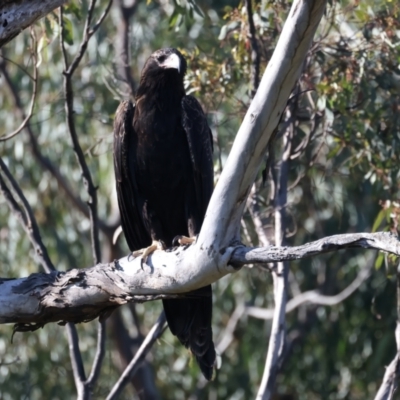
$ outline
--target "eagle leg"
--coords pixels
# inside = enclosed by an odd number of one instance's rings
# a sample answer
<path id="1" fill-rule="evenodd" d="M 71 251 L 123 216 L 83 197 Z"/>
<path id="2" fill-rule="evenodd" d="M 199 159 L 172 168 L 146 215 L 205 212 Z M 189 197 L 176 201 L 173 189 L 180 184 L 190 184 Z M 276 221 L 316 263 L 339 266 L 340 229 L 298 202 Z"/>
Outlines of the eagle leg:
<path id="1" fill-rule="evenodd" d="M 173 240 L 173 245 L 175 245 L 184 246 L 193 244 L 196 241 L 197 237 L 198 236 L 190 237 L 185 236 L 181 235 L 177 235 L 179 236 L 175 236 Z"/>
<path id="2" fill-rule="evenodd" d="M 150 255 L 157 250 L 166 250 L 166 247 L 163 241 L 159 241 L 153 240 L 151 245 L 145 248 L 138 250 L 132 252 L 129 257 L 133 257 L 135 258 L 139 256 L 141 256 L 141 266 L 143 269 L 143 264 L 146 263 L 149 256 Z"/>

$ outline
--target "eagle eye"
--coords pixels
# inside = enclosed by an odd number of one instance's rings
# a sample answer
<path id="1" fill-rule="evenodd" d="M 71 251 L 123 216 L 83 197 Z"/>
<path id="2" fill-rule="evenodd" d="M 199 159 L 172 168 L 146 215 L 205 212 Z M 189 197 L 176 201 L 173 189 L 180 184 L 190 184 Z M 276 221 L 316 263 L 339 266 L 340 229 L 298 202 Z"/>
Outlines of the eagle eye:
<path id="1" fill-rule="evenodd" d="M 157 58 L 160 63 L 164 62 L 166 58 L 166 56 L 164 55 L 162 55 Z"/>

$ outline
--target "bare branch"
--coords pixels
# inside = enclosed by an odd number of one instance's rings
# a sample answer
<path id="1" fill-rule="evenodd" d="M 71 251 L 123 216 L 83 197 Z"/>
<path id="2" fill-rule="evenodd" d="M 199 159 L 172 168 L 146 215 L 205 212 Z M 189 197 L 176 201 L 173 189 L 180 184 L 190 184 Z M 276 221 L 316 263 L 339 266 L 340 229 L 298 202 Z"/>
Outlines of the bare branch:
<path id="1" fill-rule="evenodd" d="M 97 0 L 91 0 L 87 13 L 84 30 L 84 36 L 81 42 L 78 52 L 69 66 L 68 65 L 64 43 L 64 39 L 60 38 L 64 57 L 65 65 L 64 75 L 72 76 L 78 66 L 84 55 L 86 51 L 88 43 L 93 34 L 95 33 L 108 14 L 112 4 L 112 0 L 109 1 L 104 11 L 101 16 L 91 30 L 90 26 L 95 6 Z M 63 32 L 62 7 L 60 9 L 60 20 L 61 34 Z"/>
<path id="2" fill-rule="evenodd" d="M 107 400 L 113 400 L 117 399 L 123 388 L 127 385 L 134 374 L 140 366 L 142 361 L 145 357 L 155 342 L 163 333 L 167 328 L 165 314 L 162 312 L 157 321 L 148 334 L 132 360 L 123 373 L 120 377 L 116 384 L 115 384 L 107 398 Z"/>
<path id="3" fill-rule="evenodd" d="M 116 62 L 118 78 L 122 79 L 128 87 L 129 95 L 133 96 L 135 92 L 135 83 L 132 75 L 130 63 L 130 52 L 129 39 L 130 21 L 136 10 L 138 2 L 136 0 L 132 0 L 130 5 L 125 4 L 124 0 L 118 0 L 117 3 L 121 16 L 121 20 L 117 27 L 117 39 L 116 44 L 117 48 L 116 55 L 117 59 Z"/>
<path id="4" fill-rule="evenodd" d="M 91 372 L 86 383 L 91 389 L 97 380 L 100 374 L 102 363 L 105 353 L 105 344 L 106 326 L 104 318 L 103 320 L 99 320 L 98 325 L 97 347 L 96 352 L 93 363 Z"/>
<path id="5" fill-rule="evenodd" d="M 381 385 L 376 396 L 375 395 L 375 400 L 391 400 L 393 397 L 397 389 L 400 376 L 400 263 L 397 268 L 397 322 L 395 332 L 395 336 L 396 342 L 397 352 L 394 358 L 390 364 L 387 368 Z"/>
<path id="6" fill-rule="evenodd" d="M 286 262 L 278 262 L 276 268 L 272 272 L 274 288 L 274 297 L 275 307 L 270 336 L 267 356 L 262 380 L 258 391 L 257 398 L 265 400 L 270 399 L 273 393 L 278 372 L 281 364 L 285 346 L 286 338 L 286 328 L 285 313 L 287 298 L 288 274 L 289 268 Z M 287 203 L 287 192 L 288 176 L 290 157 L 292 150 L 293 126 L 293 106 L 286 110 L 288 124 L 283 137 L 283 153 L 281 159 L 279 174 L 277 178 L 276 187 L 277 187 L 274 207 L 275 209 L 275 243 L 280 246 L 285 243 L 285 210 Z"/>
<path id="7" fill-rule="evenodd" d="M 272 262 L 276 262 L 286 260 L 302 259 L 325 253 L 347 248 L 371 248 L 384 251 L 389 253 L 398 254 L 400 250 L 399 242 L 396 236 L 388 232 L 379 232 L 375 233 L 362 233 L 333 235 L 322 239 L 299 246 L 293 247 L 278 247 L 274 246 L 257 248 L 241 247 L 236 247 L 231 262 L 234 260 L 240 265 L 255 263 Z"/>
<path id="8" fill-rule="evenodd" d="M 285 312 L 290 313 L 299 307 L 304 304 L 308 304 L 328 306 L 333 306 L 341 303 L 357 290 L 361 285 L 370 275 L 372 267 L 372 262 L 366 267 L 361 269 L 353 282 L 342 291 L 336 295 L 330 296 L 324 295 L 315 290 L 304 292 L 296 296 L 289 301 L 288 301 Z M 252 317 L 268 320 L 272 319 L 274 314 L 274 309 L 268 309 L 250 306 L 246 308 L 246 314 Z"/>
<path id="9" fill-rule="evenodd" d="M 31 101 L 28 113 L 24 119 L 19 127 L 11 133 L 0 137 L 0 142 L 9 140 L 17 135 L 26 127 L 33 114 L 33 111 L 36 99 L 37 91 L 38 78 L 37 57 L 37 48 L 35 35 L 32 30 L 31 34 L 32 40 L 32 52 L 33 68 L 34 70 L 32 79 L 33 83 Z"/>
<path id="10" fill-rule="evenodd" d="M 22 191 L 4 162 L 0 156 L 0 171 L 7 179 L 22 205 L 22 210 L 14 198 L 0 174 L 0 188 L 11 210 L 18 219 L 34 247 L 36 255 L 45 271 L 49 273 L 55 270 L 55 268 L 48 255 L 47 250 L 42 241 L 39 229 L 32 210 Z"/>
<path id="11" fill-rule="evenodd" d="M 45 1 L 41 0 L 10 0 L 6 1 L 2 1 L 0 5 L 0 48 L 20 33 L 24 29 L 31 25 L 37 20 L 41 18 L 66 2 L 68 0 L 49 0 Z"/>
<path id="12" fill-rule="evenodd" d="M 112 332 L 113 339 L 120 355 L 120 363 L 117 362 L 116 364 L 121 374 L 130 363 L 143 340 L 144 336 L 140 334 L 135 338 L 131 337 L 128 332 L 121 317 L 121 313 L 116 311 L 112 313 L 109 319 L 110 325 Z M 154 400 L 158 400 L 161 398 L 154 381 L 154 372 L 150 363 L 145 358 L 136 373 L 132 376 L 131 383 L 137 394 L 140 400 L 145 400 L 149 399 Z"/>
<path id="13" fill-rule="evenodd" d="M 398 381 L 400 374 L 400 356 L 398 352 L 392 361 L 387 368 L 381 385 L 376 396 L 375 395 L 375 400 L 388 400 L 393 399 L 394 394 L 397 387 Z M 395 329 L 398 330 L 399 323 Z"/>
<path id="14" fill-rule="evenodd" d="M 220 340 L 215 348 L 217 354 L 222 355 L 232 342 L 234 338 L 234 332 L 238 323 L 243 315 L 245 314 L 246 308 L 243 304 L 239 304 L 234 311 L 231 316 L 224 330 L 220 336 Z"/>
<path id="15" fill-rule="evenodd" d="M 78 209 L 82 214 L 89 218 L 89 213 L 87 205 L 74 193 L 68 182 L 57 167 L 52 163 L 50 159 L 42 154 L 40 147 L 30 125 L 29 120 L 26 126 L 31 145 L 30 149 L 33 155 L 42 167 L 45 170 L 49 171 L 51 175 L 55 178 L 59 186 L 70 201 L 72 205 Z M 19 94 L 10 77 L 5 62 L 0 62 L 0 71 L 4 78 L 6 85 L 10 91 L 16 109 L 22 118 L 26 118 Z M 112 225 L 106 224 L 103 220 L 99 220 L 99 227 L 106 236 L 111 237 L 114 231 L 119 224 L 119 221 Z"/>
<path id="16" fill-rule="evenodd" d="M 85 400 L 89 398 L 89 391 L 85 387 L 84 383 L 85 379 L 85 374 L 83 362 L 81 354 L 79 347 L 79 338 L 77 334 L 76 328 L 73 323 L 68 323 L 66 328 L 68 337 L 69 349 L 70 356 L 74 379 L 78 394 L 78 400 Z"/>
<path id="17" fill-rule="evenodd" d="M 253 18 L 252 0 L 245 0 L 247 12 L 249 28 L 249 35 L 252 49 L 251 54 L 251 59 L 252 63 L 251 68 L 251 85 L 252 83 L 251 92 L 251 97 L 254 97 L 255 94 L 259 85 L 260 63 L 260 59 L 261 59 L 256 36 L 256 31 Z"/>
<path id="18" fill-rule="evenodd" d="M 11 211 L 15 213 L 34 247 L 41 263 L 47 274 L 36 274 L 45 277 L 45 281 L 47 281 L 56 275 L 55 268 L 48 255 L 47 250 L 42 241 L 37 223 L 32 210 L 16 181 L 9 171 L 1 156 L 0 158 L 0 170 L 5 176 L 10 183 L 19 200 L 23 206 L 23 212 L 13 197 L 12 194 L 6 185 L 0 174 L 0 187 L 10 207 Z M 78 337 L 75 326 L 69 322 L 67 329 L 70 351 L 71 359 L 79 400 L 87 399 L 89 391 L 84 389 L 82 377 L 83 363 L 79 349 Z M 36 325 L 36 329 L 42 326 L 40 323 Z M 17 324 L 14 328 L 14 334 L 17 330 Z M 20 330 L 26 330 L 26 326 Z M 9 304 L 5 304 L 6 309 Z"/>
<path id="19" fill-rule="evenodd" d="M 67 57 L 64 41 L 65 31 L 63 17 L 63 9 L 61 6 L 59 15 L 60 35 L 60 43 L 63 55 L 65 68 L 64 73 L 64 82 L 65 104 L 66 121 L 76 157 L 81 170 L 83 183 L 88 193 L 89 198 L 88 203 L 91 226 L 91 236 L 93 257 L 96 263 L 101 262 L 101 257 L 98 222 L 97 197 L 97 188 L 94 186 L 90 171 L 86 162 L 85 157 L 79 142 L 73 114 L 73 107 L 74 96 L 72 86 L 72 75 L 83 56 L 90 38 L 89 33 L 89 27 L 96 0 L 92 0 L 89 7 L 85 24 L 84 37 L 81 44 L 79 52 L 69 67 Z"/>

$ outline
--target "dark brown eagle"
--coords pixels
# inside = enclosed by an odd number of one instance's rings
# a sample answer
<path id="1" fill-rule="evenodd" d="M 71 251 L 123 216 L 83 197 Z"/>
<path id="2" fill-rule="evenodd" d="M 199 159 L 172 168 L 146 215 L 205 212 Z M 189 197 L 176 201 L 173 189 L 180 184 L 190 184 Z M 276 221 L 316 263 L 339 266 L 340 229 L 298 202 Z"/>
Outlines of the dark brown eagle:
<path id="1" fill-rule="evenodd" d="M 177 49 L 165 48 L 153 53 L 144 65 L 134 105 L 129 101 L 122 102 L 117 110 L 114 125 L 114 162 L 118 200 L 124 233 L 130 250 L 146 256 L 155 249 L 155 241 L 161 242 L 167 247 L 171 247 L 176 236 L 195 236 L 199 233 L 213 188 L 212 135 L 201 106 L 195 98 L 185 94 L 183 80 L 187 67 L 185 59 Z M 195 356 L 206 379 L 211 380 L 216 356 L 212 336 L 212 298 L 211 285 L 191 293 L 190 299 L 163 300 L 166 317 L 171 331 Z"/>

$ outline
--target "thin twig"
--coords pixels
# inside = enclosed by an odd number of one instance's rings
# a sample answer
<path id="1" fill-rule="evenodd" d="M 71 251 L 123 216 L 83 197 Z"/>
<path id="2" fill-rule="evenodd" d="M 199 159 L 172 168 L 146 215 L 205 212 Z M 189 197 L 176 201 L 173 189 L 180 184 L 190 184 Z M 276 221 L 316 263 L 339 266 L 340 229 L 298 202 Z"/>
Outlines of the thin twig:
<path id="1" fill-rule="evenodd" d="M 215 348 L 218 355 L 222 355 L 232 342 L 234 338 L 234 332 L 238 323 L 243 315 L 245 314 L 246 308 L 243 304 L 239 304 L 234 311 L 231 316 L 223 332 L 220 336 L 220 340 Z"/>
<path id="2" fill-rule="evenodd" d="M 89 213 L 87 205 L 74 193 L 68 182 L 57 167 L 52 163 L 50 159 L 42 154 L 41 150 L 30 124 L 28 120 L 26 128 L 30 141 L 30 148 L 33 155 L 42 167 L 45 170 L 49 171 L 73 206 L 79 210 L 82 214 L 89 218 Z M 14 106 L 22 118 L 25 119 L 25 114 L 19 94 L 9 75 L 5 62 L 0 62 L 0 72 L 4 78 L 5 83 L 10 92 L 14 102 Z M 99 227 L 103 233 L 108 236 L 112 236 L 113 232 L 120 225 L 119 221 L 109 226 L 104 220 L 99 220 Z"/>
<path id="3" fill-rule="evenodd" d="M 255 94 L 259 85 L 260 65 L 260 54 L 256 36 L 256 31 L 253 18 L 252 0 L 245 0 L 247 12 L 249 28 L 249 35 L 252 49 L 251 54 L 251 62 L 252 60 L 251 69 L 251 97 L 254 97 Z"/>
<path id="4" fill-rule="evenodd" d="M 74 379 L 78 394 L 78 400 L 85 400 L 89 398 L 89 390 L 85 387 L 84 383 L 86 379 L 85 374 L 83 362 L 81 354 L 79 347 L 79 339 L 75 325 L 72 323 L 67 323 L 66 328 L 68 337 L 70 358 L 73 372 Z"/>
<path id="5" fill-rule="evenodd" d="M 59 21 L 60 29 L 60 43 L 64 60 L 64 82 L 65 104 L 66 120 L 74 151 L 81 170 L 83 182 L 89 197 L 88 203 L 91 228 L 91 236 L 93 259 L 96 264 L 101 263 L 101 255 L 99 233 L 99 222 L 97 204 L 97 189 L 93 183 L 92 177 L 83 152 L 78 139 L 73 113 L 73 109 L 74 95 L 72 85 L 72 76 L 83 57 L 86 51 L 88 43 L 91 37 L 98 29 L 110 10 L 112 0 L 108 2 L 107 6 L 99 19 L 92 29 L 90 27 L 96 2 L 96 0 L 91 0 L 88 10 L 84 30 L 84 35 L 78 52 L 69 66 L 64 41 L 65 31 L 63 20 L 63 8 L 60 7 Z M 76 365 L 73 365 L 75 381 L 79 396 L 86 398 L 89 394 L 99 375 L 105 351 L 105 337 L 106 331 L 104 322 L 99 322 L 98 331 L 98 342 L 97 349 L 90 376 L 86 382 L 83 382 L 84 376 L 75 369 Z M 74 357 L 81 357 L 80 351 L 73 353 L 71 351 L 71 359 L 74 364 Z"/>
<path id="6" fill-rule="evenodd" d="M 116 362 L 115 364 L 121 374 L 133 358 L 134 354 L 140 346 L 145 336 L 139 335 L 133 338 L 129 333 L 121 316 L 121 308 L 110 316 L 110 324 L 111 334 L 115 343 L 117 351 L 120 355 L 120 362 Z M 137 392 L 140 399 L 148 399 L 159 400 L 161 397 L 156 386 L 153 368 L 149 360 L 144 359 L 140 367 L 130 381 L 133 389 Z"/>
<path id="7" fill-rule="evenodd" d="M 91 372 L 87 380 L 87 383 L 91 388 L 97 380 L 99 376 L 101 369 L 102 362 L 105 354 L 105 320 L 99 320 L 98 324 L 98 328 L 97 347 L 96 354 L 93 363 Z"/>
<path id="8" fill-rule="evenodd" d="M 130 46 L 129 39 L 130 21 L 136 10 L 138 2 L 136 0 L 132 0 L 131 4 L 127 5 L 123 0 L 118 0 L 117 5 L 120 11 L 121 19 L 117 27 L 117 56 L 118 58 L 116 62 L 117 64 L 118 77 L 124 81 L 128 87 L 130 96 L 133 97 L 135 92 L 135 82 L 133 78 L 130 63 Z"/>
<path id="9" fill-rule="evenodd" d="M 287 298 L 288 272 L 289 268 L 286 262 L 279 262 L 272 274 L 274 286 L 274 292 L 275 310 L 272 322 L 269 344 L 265 367 L 261 383 L 256 398 L 260 400 L 265 400 L 270 399 L 273 393 L 276 379 L 282 360 L 286 338 L 286 332 L 285 313 Z M 285 210 L 287 202 L 287 188 L 290 157 L 292 150 L 292 142 L 294 125 L 293 116 L 293 107 L 287 108 L 287 121 L 291 121 L 286 130 L 283 137 L 283 151 L 279 174 L 276 184 L 277 188 L 275 202 L 275 241 L 278 246 L 284 244 L 285 238 Z"/>
<path id="10" fill-rule="evenodd" d="M 155 342 L 163 333 L 167 327 L 166 322 L 165 314 L 162 312 L 157 321 L 148 334 L 144 340 L 142 344 L 136 353 L 134 357 L 112 389 L 106 400 L 116 400 L 123 389 L 127 385 L 134 374 L 140 366 L 142 361 L 149 351 Z"/>
<path id="11" fill-rule="evenodd" d="M 97 188 L 94 186 L 90 171 L 86 162 L 85 157 L 79 142 L 73 114 L 73 106 L 74 96 L 72 86 L 72 75 L 81 60 L 86 49 L 89 38 L 88 35 L 89 26 L 93 11 L 95 0 L 92 0 L 89 7 L 88 14 L 85 25 L 85 29 L 84 38 L 81 44 L 79 52 L 70 67 L 68 67 L 68 61 L 64 43 L 65 31 L 63 20 L 63 7 L 60 8 L 59 22 L 60 26 L 60 44 L 62 48 L 65 68 L 64 73 L 64 82 L 65 104 L 66 120 L 74 151 L 81 170 L 83 183 L 88 193 L 89 198 L 88 203 L 91 228 L 92 251 L 94 260 L 96 264 L 100 262 L 101 258 L 98 223 L 97 196 Z"/>
<path id="12" fill-rule="evenodd" d="M 341 303 L 357 290 L 361 285 L 370 275 L 372 267 L 372 262 L 366 267 L 361 269 L 356 277 L 351 284 L 338 294 L 330 296 L 325 295 L 316 290 L 307 291 L 299 294 L 287 302 L 285 313 L 287 314 L 293 311 L 299 307 L 305 304 L 328 306 L 333 306 Z M 245 311 L 247 315 L 256 318 L 267 320 L 272 320 L 274 313 L 274 309 L 268 309 L 252 306 L 248 306 Z"/>
<path id="13" fill-rule="evenodd" d="M 32 82 L 33 80 L 33 85 L 32 92 L 31 101 L 28 113 L 18 128 L 12 132 L 6 135 L 0 137 L 0 142 L 6 141 L 14 137 L 20 133 L 27 125 L 33 114 L 34 107 L 36 99 L 37 94 L 38 80 L 37 54 L 37 46 L 36 37 L 31 29 L 32 45 L 33 73 Z M 1 62 L 4 63 L 4 61 Z"/>
<path id="14" fill-rule="evenodd" d="M 55 270 L 55 268 L 49 257 L 47 250 L 42 241 L 39 229 L 32 210 L 21 189 L 1 157 L 0 158 L 0 172 L 5 176 L 12 188 L 12 189 L 16 194 L 18 199 L 22 205 L 22 210 L 14 198 L 11 192 L 8 188 L 4 180 L 0 178 L 0 188 L 5 197 L 10 209 L 19 220 L 34 247 L 36 255 L 37 255 L 42 266 L 47 273 Z"/>

